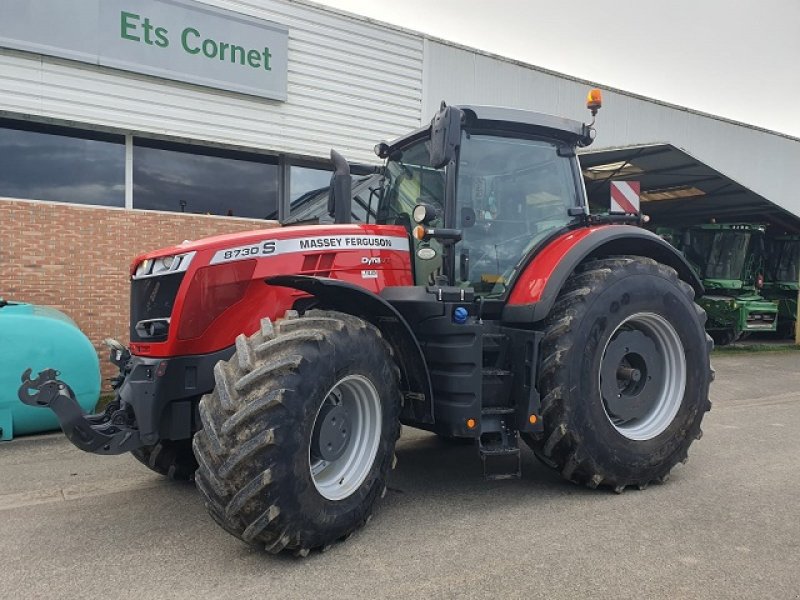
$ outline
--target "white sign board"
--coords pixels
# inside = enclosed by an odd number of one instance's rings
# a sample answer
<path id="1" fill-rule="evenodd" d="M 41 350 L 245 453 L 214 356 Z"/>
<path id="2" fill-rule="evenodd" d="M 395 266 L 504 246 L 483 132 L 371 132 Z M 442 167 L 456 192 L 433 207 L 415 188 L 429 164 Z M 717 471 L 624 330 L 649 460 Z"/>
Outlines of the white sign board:
<path id="1" fill-rule="evenodd" d="M 288 29 L 268 21 L 186 0 L 0 0 L 0 46 L 68 59 L 277 100 L 285 100 L 287 95 L 288 45 Z"/>

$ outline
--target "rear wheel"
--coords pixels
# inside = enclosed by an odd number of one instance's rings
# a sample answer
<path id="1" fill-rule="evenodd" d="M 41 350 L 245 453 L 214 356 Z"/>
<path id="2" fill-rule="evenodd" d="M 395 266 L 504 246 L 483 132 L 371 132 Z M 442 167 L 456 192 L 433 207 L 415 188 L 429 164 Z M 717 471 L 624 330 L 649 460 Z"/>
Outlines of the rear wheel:
<path id="1" fill-rule="evenodd" d="M 261 331 L 249 339 L 238 337 L 234 357 L 215 368 L 216 388 L 202 399 L 199 409 L 204 428 L 195 435 L 194 447 L 200 466 L 195 480 L 211 516 L 231 534 L 273 552 L 288 550 L 303 555 L 348 536 L 370 518 L 375 501 L 384 494 L 388 471 L 393 467 L 395 443 L 399 435 L 399 374 L 389 346 L 375 327 L 356 317 L 336 312 L 308 311 L 305 317 L 279 321 L 274 327 L 266 320 Z"/>
<path id="2" fill-rule="evenodd" d="M 132 455 L 140 462 L 155 472 L 172 480 L 179 481 L 193 481 L 197 464 L 192 449 L 192 443 L 191 439 L 177 441 L 167 440 L 162 440 L 154 445 L 144 447 L 131 451 Z"/>
<path id="3" fill-rule="evenodd" d="M 693 289 L 678 279 L 675 270 L 647 258 L 623 257 L 592 261 L 568 280 L 547 320 L 542 346 L 539 386 L 542 396 L 543 438 L 525 437 L 539 457 L 569 480 L 592 487 L 603 485 L 622 491 L 628 484 L 643 487 L 653 481 L 663 481 L 676 463 L 686 460 L 690 444 L 701 435 L 700 423 L 709 407 L 708 390 L 712 375 L 708 357 L 713 344 L 704 331 L 705 312 L 693 302 Z"/>
<path id="4" fill-rule="evenodd" d="M 796 331 L 797 321 L 792 319 L 787 319 L 779 319 L 777 326 L 777 336 L 781 339 L 795 339 L 796 335 Z"/>

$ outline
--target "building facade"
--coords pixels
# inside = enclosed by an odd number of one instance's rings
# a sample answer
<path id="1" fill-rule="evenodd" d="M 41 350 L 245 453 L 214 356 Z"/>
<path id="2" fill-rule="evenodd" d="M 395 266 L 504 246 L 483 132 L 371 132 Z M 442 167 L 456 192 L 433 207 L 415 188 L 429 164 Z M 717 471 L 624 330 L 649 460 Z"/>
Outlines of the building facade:
<path id="1" fill-rule="evenodd" d="M 0 9 L 0 295 L 10 299 L 54 305 L 72 316 L 98 346 L 105 336 L 127 340 L 127 265 L 137 253 L 204 235 L 279 225 L 307 212 L 303 201 L 330 181 L 329 152 L 334 147 L 364 173 L 378 161 L 371 148 L 380 140 L 391 139 L 428 121 L 443 98 L 449 103 L 498 104 L 585 120 L 583 100 L 590 83 L 298 0 L 4 0 Z M 789 189 L 791 168 L 800 162 L 800 140 L 613 90 L 607 90 L 595 149 L 669 142 L 791 213 L 800 215 L 800 198 Z"/>

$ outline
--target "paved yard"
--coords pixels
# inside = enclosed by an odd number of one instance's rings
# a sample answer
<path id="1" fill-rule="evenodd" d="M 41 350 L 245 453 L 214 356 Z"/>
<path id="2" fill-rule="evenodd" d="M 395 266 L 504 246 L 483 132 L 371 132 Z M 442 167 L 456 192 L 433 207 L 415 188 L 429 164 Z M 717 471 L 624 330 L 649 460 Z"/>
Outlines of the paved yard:
<path id="1" fill-rule="evenodd" d="M 327 553 L 302 560 L 258 554 L 224 532 L 208 518 L 192 485 L 167 484 L 128 456 L 101 458 L 81 453 L 57 435 L 23 439 L 0 445 L 0 598 L 351 598 L 405 597 L 688 598 L 800 598 L 800 352 L 718 355 L 713 409 L 704 422 L 705 437 L 691 448 L 689 464 L 677 467 L 669 483 L 618 495 L 605 491 L 588 491 L 562 481 L 525 452 L 522 481 L 484 482 L 474 448 L 445 446 L 431 435 L 406 429 L 398 447 L 399 464 L 388 494 L 368 527 Z"/>

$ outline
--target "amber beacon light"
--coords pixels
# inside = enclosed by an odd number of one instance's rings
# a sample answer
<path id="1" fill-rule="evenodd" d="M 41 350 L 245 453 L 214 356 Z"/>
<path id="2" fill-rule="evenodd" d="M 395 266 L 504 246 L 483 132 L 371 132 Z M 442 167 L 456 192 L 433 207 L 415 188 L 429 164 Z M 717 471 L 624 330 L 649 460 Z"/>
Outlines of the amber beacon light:
<path id="1" fill-rule="evenodd" d="M 596 89 L 591 89 L 587 95 L 586 107 L 591 111 L 592 116 L 596 115 L 597 111 L 601 108 L 602 104 L 602 94 L 599 89 L 595 88 Z"/>

